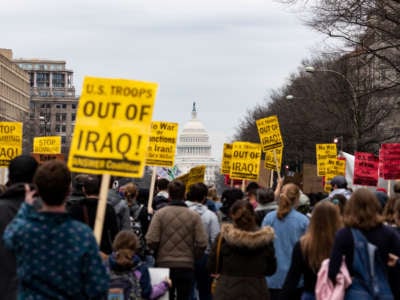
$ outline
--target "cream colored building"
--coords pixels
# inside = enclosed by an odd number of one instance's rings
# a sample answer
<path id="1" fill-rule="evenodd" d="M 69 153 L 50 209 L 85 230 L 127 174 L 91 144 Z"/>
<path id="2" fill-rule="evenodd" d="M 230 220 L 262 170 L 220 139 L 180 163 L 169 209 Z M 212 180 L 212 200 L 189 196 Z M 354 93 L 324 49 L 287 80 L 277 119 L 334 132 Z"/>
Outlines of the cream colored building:
<path id="1" fill-rule="evenodd" d="M 69 147 L 71 142 L 76 115 L 78 99 L 75 94 L 75 88 L 73 84 L 73 71 L 66 68 L 66 62 L 62 60 L 24 59 L 15 59 L 14 61 L 19 67 L 27 72 L 29 77 L 31 101 L 30 104 L 30 118 L 32 133 L 35 136 L 56 135 L 61 136 L 62 146 L 62 153 L 68 155 Z"/>
<path id="2" fill-rule="evenodd" d="M 12 61 L 12 50 L 8 49 L 0 49 L 0 121 L 13 121 L 24 122 L 28 116 L 30 95 L 29 76 Z"/>
<path id="3" fill-rule="evenodd" d="M 175 163 L 182 175 L 183 174 L 188 173 L 191 168 L 201 165 L 206 165 L 205 184 L 209 185 L 215 183 L 216 174 L 219 174 L 220 163 L 216 159 L 212 157 L 211 145 L 208 133 L 203 124 L 197 117 L 197 112 L 195 103 L 193 103 L 192 118 L 184 125 L 179 137 L 177 147 L 177 151 L 175 159 Z"/>

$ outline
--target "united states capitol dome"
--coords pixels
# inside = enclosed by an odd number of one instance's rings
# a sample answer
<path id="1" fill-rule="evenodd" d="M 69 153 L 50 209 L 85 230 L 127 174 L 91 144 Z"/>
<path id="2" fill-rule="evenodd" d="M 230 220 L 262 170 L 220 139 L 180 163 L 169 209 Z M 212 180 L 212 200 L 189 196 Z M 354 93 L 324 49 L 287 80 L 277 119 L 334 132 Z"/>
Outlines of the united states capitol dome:
<path id="1" fill-rule="evenodd" d="M 191 115 L 192 117 L 189 121 L 185 123 L 179 137 L 177 147 L 176 160 L 175 158 L 176 164 L 182 173 L 187 173 L 193 167 L 200 165 L 207 165 L 206 171 L 205 182 L 210 183 L 214 181 L 216 172 L 218 171 L 219 165 L 212 156 L 211 152 L 212 144 L 211 146 L 209 135 L 204 125 L 197 117 L 196 103 L 194 101 Z"/>

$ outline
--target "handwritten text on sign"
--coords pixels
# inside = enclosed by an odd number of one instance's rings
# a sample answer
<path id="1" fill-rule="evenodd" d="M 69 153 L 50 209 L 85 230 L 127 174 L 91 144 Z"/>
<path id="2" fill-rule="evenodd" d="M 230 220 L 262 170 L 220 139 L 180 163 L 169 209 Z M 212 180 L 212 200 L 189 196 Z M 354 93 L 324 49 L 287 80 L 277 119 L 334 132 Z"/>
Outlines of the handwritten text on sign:
<path id="1" fill-rule="evenodd" d="M 166 166 L 173 167 L 174 165 L 175 152 L 176 148 L 178 129 L 178 124 L 158 121 L 159 122 L 153 121 L 151 124 L 151 134 L 149 140 L 148 150 L 147 154 L 146 165 L 159 166 Z"/>
<path id="2" fill-rule="evenodd" d="M 278 120 L 277 116 L 272 116 L 265 118 L 256 120 L 256 123 L 263 151 L 265 152 L 269 150 L 283 147 L 283 143 Z"/>
<path id="3" fill-rule="evenodd" d="M 223 152 L 222 162 L 221 169 L 221 174 L 228 174 L 230 173 L 230 169 L 232 154 L 232 144 L 224 143 Z"/>
<path id="4" fill-rule="evenodd" d="M 22 153 L 22 123 L 18 122 L 0 122 L 0 167 L 8 166 L 10 161 L 14 158 Z"/>
<path id="5" fill-rule="evenodd" d="M 258 179 L 260 162 L 261 154 L 261 145 L 253 143 L 245 142 L 234 142 L 232 149 L 232 155 L 230 173 L 230 177 L 236 179 L 245 179 L 257 181 Z"/>
<path id="6" fill-rule="evenodd" d="M 50 154 L 57 154 L 61 153 L 61 136 L 48 136 L 44 137 L 35 137 L 34 140 L 34 147 L 33 152 L 35 153 Z"/>
<path id="7" fill-rule="evenodd" d="M 72 171 L 96 174 L 108 173 L 112 175 L 130 177 L 142 177 L 149 138 L 155 96 L 158 84 L 129 80 L 86 77 L 83 86 L 82 95 L 80 99 L 79 106 L 68 163 Z"/>

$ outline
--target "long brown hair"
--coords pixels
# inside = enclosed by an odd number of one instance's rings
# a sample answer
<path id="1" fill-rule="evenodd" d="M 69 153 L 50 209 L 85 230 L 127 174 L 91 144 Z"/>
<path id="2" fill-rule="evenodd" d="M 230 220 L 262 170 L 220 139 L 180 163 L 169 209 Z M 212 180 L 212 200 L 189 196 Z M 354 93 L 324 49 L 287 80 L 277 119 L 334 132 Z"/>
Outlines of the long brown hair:
<path id="1" fill-rule="evenodd" d="M 298 186 L 292 183 L 288 183 L 283 186 L 282 189 L 280 196 L 278 205 L 277 214 L 278 219 L 282 220 L 290 211 L 294 205 L 298 202 L 300 195 L 300 190 Z"/>
<path id="2" fill-rule="evenodd" d="M 377 226 L 383 223 L 383 218 L 380 214 L 381 207 L 379 202 L 375 195 L 369 190 L 365 188 L 360 188 L 354 192 L 346 204 L 344 212 L 344 224 L 349 227 L 368 230 Z"/>
<path id="3" fill-rule="evenodd" d="M 252 231 L 257 229 L 256 218 L 253 206 L 247 201 L 245 200 L 238 200 L 232 205 L 231 210 L 230 212 L 233 223 L 236 227 L 242 230 L 248 231 Z"/>
<path id="4" fill-rule="evenodd" d="M 133 231 L 129 230 L 121 230 L 117 235 L 114 240 L 112 247 L 116 255 L 116 261 L 118 265 L 123 266 L 133 266 L 133 262 L 132 259 L 139 245 L 137 236 Z"/>
<path id="5" fill-rule="evenodd" d="M 336 231 L 342 226 L 341 215 L 340 217 L 339 209 L 332 203 L 328 201 L 324 201 L 319 203 L 313 208 L 311 219 L 307 230 L 304 236 L 301 237 L 300 242 L 302 253 L 311 269 L 315 272 L 318 271 L 323 260 L 329 257 L 333 244 Z"/>
<path id="6" fill-rule="evenodd" d="M 400 202 L 400 197 L 392 197 L 386 202 L 385 206 L 383 210 L 383 215 L 384 219 L 388 224 L 393 225 L 396 223 L 395 220 L 395 211 L 396 203 Z"/>

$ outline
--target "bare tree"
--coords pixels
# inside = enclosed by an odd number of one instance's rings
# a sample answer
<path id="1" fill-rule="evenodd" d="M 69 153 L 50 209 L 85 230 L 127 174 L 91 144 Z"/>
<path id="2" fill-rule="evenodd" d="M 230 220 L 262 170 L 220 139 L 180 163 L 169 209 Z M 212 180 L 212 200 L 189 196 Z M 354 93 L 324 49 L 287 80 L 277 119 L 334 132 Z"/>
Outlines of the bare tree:
<path id="1" fill-rule="evenodd" d="M 318 0 L 314 1 L 300 0 L 278 0 L 279 2 L 292 4 L 297 3 L 301 3 L 310 9 L 311 13 L 307 18 L 306 24 L 312 28 L 329 36 L 344 41 L 346 46 L 348 46 L 352 54 L 362 57 L 366 63 L 374 65 L 374 70 L 378 69 L 383 80 L 381 83 L 386 87 L 400 85 L 400 0 Z"/>
<path id="2" fill-rule="evenodd" d="M 362 151 L 377 152 L 381 143 L 400 136 L 400 132 L 382 130 L 388 120 L 397 120 L 392 116 L 399 111 L 399 103 L 393 95 L 393 89 L 388 90 L 376 85 L 365 73 L 364 65 L 352 56 L 334 57 L 330 58 L 325 57 L 303 62 L 299 72 L 291 75 L 290 79 L 284 87 L 271 93 L 270 98 L 263 107 L 259 105 L 249 112 L 238 128 L 236 139 L 259 142 L 256 124 L 257 119 L 272 115 L 278 116 L 284 143 L 284 163 L 297 162 L 315 162 L 315 143 L 331 143 L 335 137 L 341 137 L 341 147 L 346 152 Z M 321 72 L 310 74 L 303 71 L 308 64 Z M 292 95 L 288 100 L 287 95 Z"/>

